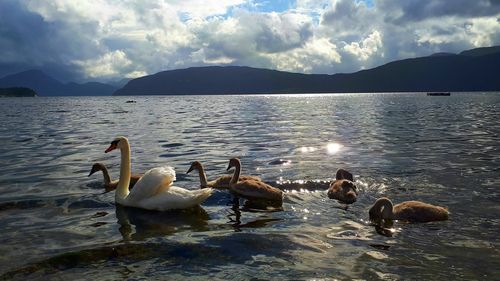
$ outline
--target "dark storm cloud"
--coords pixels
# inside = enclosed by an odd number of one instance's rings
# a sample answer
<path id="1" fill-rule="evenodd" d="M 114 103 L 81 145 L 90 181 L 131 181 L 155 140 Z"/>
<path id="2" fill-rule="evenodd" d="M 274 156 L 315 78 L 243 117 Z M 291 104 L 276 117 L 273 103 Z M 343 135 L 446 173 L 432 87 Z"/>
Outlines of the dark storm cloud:
<path id="1" fill-rule="evenodd" d="M 40 69 L 63 80 L 75 79 L 81 76 L 80 70 L 75 68 L 71 61 L 76 58 L 94 56 L 92 40 L 84 35 L 95 28 L 94 23 L 83 23 L 73 26 L 58 21 L 48 22 L 40 15 L 29 11 L 17 1 L 8 1 L 0 1 L 0 54 L 0 76 L 28 69 Z"/>
<path id="2" fill-rule="evenodd" d="M 362 3 L 357 3 L 350 0 L 343 0 L 336 2 L 335 6 L 330 10 L 326 11 L 323 15 L 321 19 L 322 24 L 331 28 L 338 39 L 349 42 L 356 41 L 365 36 L 377 28 L 377 17 L 379 17 L 376 10 L 369 8 Z"/>
<path id="3" fill-rule="evenodd" d="M 289 15 L 285 14 L 280 16 L 274 15 L 261 15 L 256 17 L 256 15 L 248 15 L 240 20 L 245 24 L 257 30 L 255 37 L 256 48 L 258 52 L 274 53 L 281 52 L 302 46 L 313 34 L 311 23 L 308 22 L 300 23 L 295 22 L 294 15 Z M 255 24 L 249 24 L 253 21 Z"/>
<path id="4" fill-rule="evenodd" d="M 348 26 L 350 31 L 352 27 L 355 28 L 360 24 L 365 23 L 359 21 L 359 16 L 367 10 L 365 5 L 361 3 L 356 3 L 352 1 L 347 1 L 343 0 L 337 2 L 331 9 L 323 14 L 322 20 L 325 24 L 336 22 L 334 23 L 341 24 L 348 29 Z"/>
<path id="5" fill-rule="evenodd" d="M 500 1 L 496 0 L 455 0 L 451 1 L 445 0 L 436 0 L 428 1 L 414 0 L 398 1 L 399 3 L 395 5 L 393 0 L 383 0 L 376 3 L 383 9 L 391 9 L 398 6 L 403 15 L 385 18 L 388 20 L 400 24 L 406 24 L 415 21 L 419 21 L 435 17 L 451 16 L 462 17 L 470 17 L 493 16 L 500 13 Z"/>
<path id="6" fill-rule="evenodd" d="M 26 59 L 30 59 L 31 58 L 21 55 L 23 52 L 30 51 L 28 46 L 34 45 L 36 43 L 44 43 L 44 37 L 51 31 L 45 25 L 42 17 L 22 10 L 18 3 L 13 1 L 4 1 L 0 3 L 0 10 L 3 14 L 0 18 L 0 47 L 2 50 L 2 57 L 0 57 L 0 62 L 12 62 L 10 61 L 22 62 Z"/>
<path id="7" fill-rule="evenodd" d="M 45 24 L 41 16 L 23 10 L 19 3 L 15 1 L 0 1 L 0 9 L 1 13 L 0 22 L 0 75 L 2 76 L 15 72 L 24 70 L 28 67 L 42 67 L 44 63 L 50 55 L 46 53 L 47 49 L 46 42 L 46 38 L 51 32 L 50 27 Z"/>

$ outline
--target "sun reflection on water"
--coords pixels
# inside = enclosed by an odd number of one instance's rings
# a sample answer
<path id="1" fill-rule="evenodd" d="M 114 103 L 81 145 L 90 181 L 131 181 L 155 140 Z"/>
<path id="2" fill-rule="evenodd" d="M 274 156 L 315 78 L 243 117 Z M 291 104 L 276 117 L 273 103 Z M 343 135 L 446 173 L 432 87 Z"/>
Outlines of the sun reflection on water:
<path id="1" fill-rule="evenodd" d="M 329 143 L 328 143 L 326 147 L 328 155 L 329 154 L 335 154 L 340 151 L 340 150 L 343 146 L 341 144 L 333 142 Z"/>
<path id="2" fill-rule="evenodd" d="M 300 148 L 300 151 L 303 153 L 308 153 L 313 152 L 317 150 L 317 148 L 313 147 L 308 147 L 304 146 Z"/>

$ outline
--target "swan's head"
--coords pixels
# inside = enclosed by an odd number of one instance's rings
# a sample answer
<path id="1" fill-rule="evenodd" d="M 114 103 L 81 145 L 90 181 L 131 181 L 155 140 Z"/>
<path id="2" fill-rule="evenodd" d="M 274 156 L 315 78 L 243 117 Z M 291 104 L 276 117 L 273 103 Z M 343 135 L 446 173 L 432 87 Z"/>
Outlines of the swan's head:
<path id="1" fill-rule="evenodd" d="M 346 201 L 353 203 L 354 202 L 357 200 L 358 192 L 358 191 L 357 187 L 355 183 L 349 180 L 344 180 L 342 187 L 345 189 L 343 190 L 347 190 L 345 197 L 346 197 Z"/>
<path id="2" fill-rule="evenodd" d="M 237 158 L 231 158 L 228 165 L 227 170 L 228 172 L 232 167 L 236 167 L 241 165 L 241 163 L 239 159 Z"/>
<path id="3" fill-rule="evenodd" d="M 348 204 L 351 204 L 357 201 L 357 196 L 358 194 L 357 187 L 352 181 L 348 180 L 342 180 L 342 184 L 341 184 L 343 199 L 342 201 Z"/>
<path id="4" fill-rule="evenodd" d="M 387 198 L 386 197 L 382 197 L 382 198 L 377 199 L 373 206 L 370 208 L 369 212 L 369 216 L 370 220 L 376 222 L 381 222 L 384 218 L 384 220 L 391 219 L 392 215 L 392 209 L 393 205 L 391 201 Z"/>
<path id="5" fill-rule="evenodd" d="M 195 169 L 199 171 L 201 170 L 202 166 L 202 164 L 198 161 L 193 161 L 189 169 L 186 173 L 187 174 L 194 170 Z"/>
<path id="6" fill-rule="evenodd" d="M 358 196 L 357 186 L 352 181 L 343 179 L 341 180 L 337 180 L 331 184 L 330 188 L 328 191 L 328 197 L 331 199 L 335 199 L 340 201 L 346 204 L 351 204 L 357 201 L 357 194 Z"/>
<path id="7" fill-rule="evenodd" d="M 336 173 L 336 180 L 340 180 L 344 179 L 348 180 L 352 182 L 354 181 L 353 176 L 351 173 L 346 170 L 342 169 L 338 169 Z"/>
<path id="8" fill-rule="evenodd" d="M 88 176 L 90 177 L 90 176 L 96 172 L 100 171 L 104 171 L 102 170 L 106 169 L 104 165 L 101 163 L 94 163 L 92 167 L 90 172 Z"/>
<path id="9" fill-rule="evenodd" d="M 111 143 L 109 147 L 105 150 L 105 153 L 107 153 L 118 148 L 122 148 L 125 147 L 128 142 L 128 139 L 125 137 L 121 136 L 116 138 L 115 138 Z"/>
<path id="10" fill-rule="evenodd" d="M 379 206 L 373 205 L 369 210 L 369 217 L 370 221 L 377 221 L 381 220 L 381 210 Z"/>

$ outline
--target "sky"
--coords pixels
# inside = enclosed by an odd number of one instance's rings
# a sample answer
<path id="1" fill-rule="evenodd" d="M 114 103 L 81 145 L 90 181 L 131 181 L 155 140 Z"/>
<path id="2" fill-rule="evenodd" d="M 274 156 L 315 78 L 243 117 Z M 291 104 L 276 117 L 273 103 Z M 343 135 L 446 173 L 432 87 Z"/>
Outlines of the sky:
<path id="1" fill-rule="evenodd" d="M 150 1 L 110 0 L 77 1 L 71 0 L 0 0 L 0 76 L 28 69 L 40 69 L 63 81 L 111 81 L 142 76 L 165 70 L 211 65 L 237 65 L 304 73 L 319 73 L 323 74 L 348 73 L 370 68 L 395 60 L 429 55 L 439 52 L 458 52 L 472 48 L 500 45 L 500 0 L 272 0 L 154 0 Z"/>

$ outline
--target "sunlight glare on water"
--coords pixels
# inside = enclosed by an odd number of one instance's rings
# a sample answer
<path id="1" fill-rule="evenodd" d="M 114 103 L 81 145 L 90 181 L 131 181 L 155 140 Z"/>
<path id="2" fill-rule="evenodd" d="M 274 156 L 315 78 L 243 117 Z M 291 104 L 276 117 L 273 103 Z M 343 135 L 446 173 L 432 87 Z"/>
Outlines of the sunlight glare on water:
<path id="1" fill-rule="evenodd" d="M 304 146 L 300 148 L 300 151 L 303 153 L 315 152 L 318 149 L 314 147 L 306 147 Z"/>
<path id="2" fill-rule="evenodd" d="M 333 142 L 329 143 L 328 143 L 326 147 L 328 155 L 329 154 L 335 154 L 339 152 L 342 148 L 343 146 L 341 144 Z"/>

